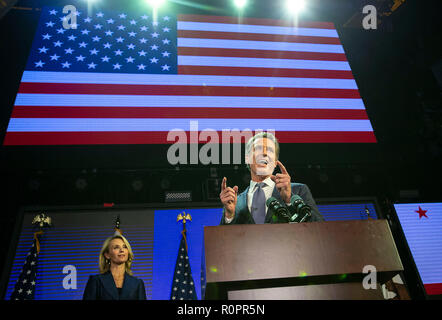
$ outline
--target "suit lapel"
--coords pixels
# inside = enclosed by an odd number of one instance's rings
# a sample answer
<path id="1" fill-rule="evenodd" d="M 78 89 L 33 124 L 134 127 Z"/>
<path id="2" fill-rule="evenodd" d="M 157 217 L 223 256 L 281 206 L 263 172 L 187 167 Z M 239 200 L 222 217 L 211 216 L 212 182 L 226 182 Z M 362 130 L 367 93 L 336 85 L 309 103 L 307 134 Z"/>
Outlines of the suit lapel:
<path id="1" fill-rule="evenodd" d="M 284 202 L 279 192 L 276 187 L 276 184 L 273 190 L 272 197 L 276 198 L 281 204 L 284 204 Z"/>
<path id="2" fill-rule="evenodd" d="M 237 206 L 239 205 L 240 210 L 243 210 L 245 207 L 247 210 L 247 201 L 249 187 L 248 186 L 245 190 L 238 198 Z"/>
<path id="3" fill-rule="evenodd" d="M 130 274 L 125 273 L 125 275 L 122 289 L 122 293 L 120 299 L 128 299 L 127 295 L 131 292 L 133 292 L 137 283 L 136 279 L 129 275 Z"/>
<path id="4" fill-rule="evenodd" d="M 253 224 L 255 222 L 252 215 L 248 208 L 248 195 L 249 187 L 247 187 L 245 191 L 238 197 L 238 201 L 237 206 L 239 206 L 240 213 L 244 209 L 249 216 Z M 281 204 L 285 204 L 279 192 L 275 186 L 272 193 L 272 197 L 276 198 Z M 270 223 L 272 215 L 269 209 L 267 212 L 265 219 L 265 223 Z M 293 192 L 293 187 L 292 190 Z"/>
<path id="5" fill-rule="evenodd" d="M 248 208 L 248 193 L 250 186 L 248 186 L 238 197 L 237 208 L 238 212 L 236 213 L 243 215 L 247 215 L 249 216 L 248 223 L 255 223 L 255 222 Z M 272 197 L 276 198 L 281 204 L 285 204 L 279 192 L 275 186 L 272 193 Z M 272 219 L 271 218 L 272 216 L 269 210 L 267 210 L 266 218 L 265 219 L 265 223 L 270 223 Z M 294 183 L 291 184 L 292 191 L 292 195 L 294 194 L 298 194 Z"/>
<path id="6" fill-rule="evenodd" d="M 251 214 L 249 211 L 248 206 L 248 197 L 249 185 L 238 197 L 237 207 L 238 209 L 238 216 L 248 216 L 247 223 L 251 223 L 248 221 L 252 221 L 250 222 L 255 223 Z"/>
<path id="7" fill-rule="evenodd" d="M 118 300 L 119 298 L 118 291 L 115 284 L 112 274 L 110 272 L 106 272 L 108 273 L 102 274 L 101 278 L 103 285 L 103 286 L 107 292 L 113 299 Z"/>

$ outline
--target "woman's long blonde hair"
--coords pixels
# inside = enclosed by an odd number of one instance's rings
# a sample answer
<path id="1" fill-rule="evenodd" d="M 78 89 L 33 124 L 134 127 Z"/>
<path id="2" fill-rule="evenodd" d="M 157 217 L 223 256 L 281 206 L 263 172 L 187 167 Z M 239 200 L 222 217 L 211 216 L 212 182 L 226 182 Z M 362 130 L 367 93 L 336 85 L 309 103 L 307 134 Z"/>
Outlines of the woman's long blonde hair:
<path id="1" fill-rule="evenodd" d="M 134 257 L 132 249 L 128 241 L 124 236 L 120 235 L 115 235 L 110 237 L 105 240 L 101 249 L 99 257 L 99 272 L 102 274 L 108 272 L 110 269 L 110 261 L 106 258 L 104 254 L 109 252 L 109 250 L 110 242 L 115 239 L 120 239 L 123 241 L 126 246 L 128 250 L 128 259 L 125 263 L 125 271 L 130 275 L 132 275 L 131 265 Z"/>

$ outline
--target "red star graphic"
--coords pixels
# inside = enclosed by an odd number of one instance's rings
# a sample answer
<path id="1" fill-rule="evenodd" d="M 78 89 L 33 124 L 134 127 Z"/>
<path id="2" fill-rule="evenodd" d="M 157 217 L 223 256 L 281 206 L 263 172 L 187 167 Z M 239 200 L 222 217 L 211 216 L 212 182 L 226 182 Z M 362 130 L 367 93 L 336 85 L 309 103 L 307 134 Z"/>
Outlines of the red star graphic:
<path id="1" fill-rule="evenodd" d="M 422 209 L 419 205 L 419 210 L 414 212 L 420 213 L 419 214 L 419 219 L 423 218 L 421 217 L 423 216 L 427 218 L 428 218 L 426 214 L 424 214 L 428 211 L 426 210 L 422 210 Z"/>

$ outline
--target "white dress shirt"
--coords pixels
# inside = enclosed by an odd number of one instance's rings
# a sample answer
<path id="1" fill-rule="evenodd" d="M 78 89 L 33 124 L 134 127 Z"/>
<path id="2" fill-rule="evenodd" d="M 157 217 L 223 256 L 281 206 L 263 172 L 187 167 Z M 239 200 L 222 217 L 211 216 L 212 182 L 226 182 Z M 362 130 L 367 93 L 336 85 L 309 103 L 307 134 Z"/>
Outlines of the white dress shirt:
<path id="1" fill-rule="evenodd" d="M 262 181 L 265 185 L 262 188 L 264 192 L 266 201 L 271 197 L 272 197 L 274 186 L 275 188 L 275 182 L 269 177 Z M 256 190 L 257 190 L 258 182 L 252 181 L 250 181 L 249 192 L 248 190 L 247 199 L 247 203 L 249 211 L 250 213 L 251 211 L 252 203 L 253 199 L 253 196 Z M 267 215 L 267 213 L 268 207 L 266 206 L 265 211 Z"/>
<path id="2" fill-rule="evenodd" d="M 262 188 L 264 192 L 266 200 L 266 201 L 272 196 L 275 185 L 275 182 L 269 177 L 262 181 L 265 185 Z M 258 182 L 252 181 L 250 181 L 249 189 L 247 195 L 247 204 L 249 211 L 250 213 L 252 204 L 253 196 L 257 188 Z M 229 219 L 225 217 L 225 221 L 226 223 L 230 223 L 234 218 Z M 266 209 L 266 215 L 267 213 L 268 207 L 266 206 L 265 211 Z"/>

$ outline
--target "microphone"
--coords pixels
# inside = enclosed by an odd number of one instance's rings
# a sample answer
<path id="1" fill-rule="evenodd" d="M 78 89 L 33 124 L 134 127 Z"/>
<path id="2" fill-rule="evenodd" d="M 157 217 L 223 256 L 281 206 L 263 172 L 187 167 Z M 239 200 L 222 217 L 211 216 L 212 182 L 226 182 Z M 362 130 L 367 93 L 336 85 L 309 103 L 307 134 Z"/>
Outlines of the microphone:
<path id="1" fill-rule="evenodd" d="M 289 206 L 282 205 L 275 197 L 271 197 L 266 201 L 266 205 L 272 213 L 272 219 L 274 223 L 299 223 L 309 221 L 311 218 L 311 207 L 305 204 L 302 198 L 298 195 L 293 195 L 291 199 L 291 205 Z"/>
<path id="2" fill-rule="evenodd" d="M 299 195 L 292 195 L 291 202 L 291 206 L 288 206 L 290 214 L 290 222 L 295 223 L 299 223 L 309 221 L 311 218 L 311 207 L 307 205 Z"/>
<path id="3" fill-rule="evenodd" d="M 268 208 L 272 213 L 272 219 L 274 223 L 285 223 L 289 222 L 291 216 L 286 206 L 281 205 L 277 199 L 273 197 L 271 197 L 266 201 L 266 205 Z"/>

